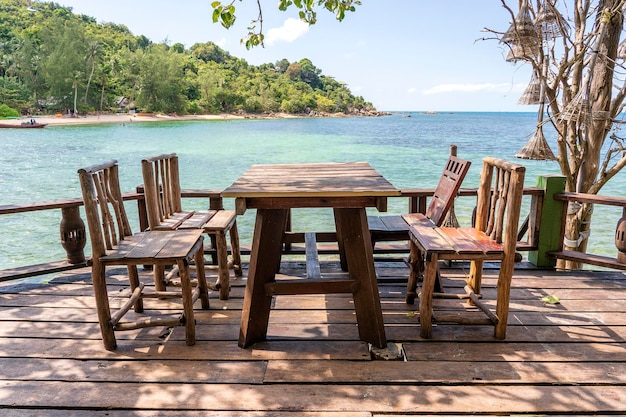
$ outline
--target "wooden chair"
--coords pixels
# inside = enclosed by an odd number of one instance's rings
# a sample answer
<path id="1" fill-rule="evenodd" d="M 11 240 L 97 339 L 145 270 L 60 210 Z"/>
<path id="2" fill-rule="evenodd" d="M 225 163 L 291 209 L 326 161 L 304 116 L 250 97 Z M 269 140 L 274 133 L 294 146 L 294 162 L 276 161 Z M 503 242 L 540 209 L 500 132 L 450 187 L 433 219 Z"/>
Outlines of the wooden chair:
<path id="1" fill-rule="evenodd" d="M 419 213 L 412 213 L 403 215 L 381 216 L 368 216 L 368 223 L 374 247 L 376 241 L 409 241 L 409 227 L 415 222 L 419 223 L 424 216 L 437 226 L 441 226 L 454 201 L 460 187 L 472 163 L 459 158 L 451 154 L 446 163 L 445 167 L 425 214 Z M 418 274 L 411 268 L 406 295 L 406 301 L 409 305 L 414 303 L 418 278 Z"/>
<path id="2" fill-rule="evenodd" d="M 194 291 L 190 282 L 189 263 L 194 259 L 197 264 L 203 265 L 203 238 L 201 231 L 191 230 L 183 232 L 154 232 L 148 231 L 136 234 L 132 234 L 125 210 L 120 189 L 117 161 L 113 161 L 78 169 L 92 249 L 92 279 L 100 326 L 105 348 L 112 351 L 117 347 L 114 331 L 131 330 L 145 327 L 185 325 L 186 345 L 193 345 L 195 341 L 195 325 L 193 307 L 194 302 L 200 297 L 203 310 L 209 308 L 208 288 L 206 282 L 203 268 L 198 268 L 197 278 L 198 284 Z M 137 268 L 139 264 L 156 266 L 177 265 L 180 271 L 181 292 L 144 292 L 144 284 L 140 282 Z M 143 297 L 172 297 L 182 297 L 183 307 L 183 316 L 171 318 L 151 316 L 133 321 L 124 322 L 120 321 L 132 306 L 137 313 L 143 312 Z M 115 313 L 111 314 L 106 281 L 106 266 L 126 266 L 128 271 L 131 293 L 127 302 Z"/>
<path id="3" fill-rule="evenodd" d="M 230 287 L 229 281 L 230 277 L 229 269 L 234 269 L 235 276 L 242 276 L 240 251 L 235 210 L 182 211 L 181 192 L 179 176 L 178 158 L 175 153 L 152 156 L 142 160 L 142 168 L 148 223 L 150 230 L 171 230 L 200 229 L 211 237 L 217 254 L 218 278 L 215 288 L 219 290 L 219 297 L 223 300 L 228 299 Z M 226 236 L 227 232 L 230 237 L 232 260 L 229 264 Z M 162 281 L 157 279 L 157 289 L 164 289 L 165 285 Z M 162 275 L 162 271 L 156 271 L 155 276 Z"/>
<path id="4" fill-rule="evenodd" d="M 422 260 L 424 274 L 420 302 L 420 336 L 429 339 L 432 335 L 432 313 L 434 289 L 439 260 L 467 260 L 471 262 L 464 298 L 469 298 L 469 303 L 476 306 L 487 315 L 488 319 L 476 321 L 464 319 L 458 322 L 480 324 L 489 323 L 495 326 L 494 336 L 498 339 L 505 339 L 508 315 L 510 288 L 514 267 L 518 228 L 524 181 L 525 170 L 523 166 L 492 157 L 483 158 L 483 166 L 479 184 L 475 226 L 470 228 L 454 228 L 440 227 L 425 217 L 418 219 L 414 217 L 410 229 L 412 270 L 417 274 L 422 268 Z M 497 301 L 495 314 L 480 299 L 483 261 L 496 260 L 501 261 L 497 285 Z M 457 321 L 454 317 L 449 321 Z"/>

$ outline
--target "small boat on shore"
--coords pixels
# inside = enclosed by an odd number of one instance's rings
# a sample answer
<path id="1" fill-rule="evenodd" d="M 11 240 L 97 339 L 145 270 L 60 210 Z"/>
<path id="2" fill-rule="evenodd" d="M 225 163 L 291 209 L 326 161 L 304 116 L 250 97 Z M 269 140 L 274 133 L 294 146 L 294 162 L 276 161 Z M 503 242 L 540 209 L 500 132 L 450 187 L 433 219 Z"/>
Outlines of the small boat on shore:
<path id="1" fill-rule="evenodd" d="M 0 128 L 42 128 L 46 126 L 48 124 L 44 123 L 39 123 L 34 120 L 30 120 L 32 121 L 23 122 L 19 124 L 4 123 L 0 123 Z"/>

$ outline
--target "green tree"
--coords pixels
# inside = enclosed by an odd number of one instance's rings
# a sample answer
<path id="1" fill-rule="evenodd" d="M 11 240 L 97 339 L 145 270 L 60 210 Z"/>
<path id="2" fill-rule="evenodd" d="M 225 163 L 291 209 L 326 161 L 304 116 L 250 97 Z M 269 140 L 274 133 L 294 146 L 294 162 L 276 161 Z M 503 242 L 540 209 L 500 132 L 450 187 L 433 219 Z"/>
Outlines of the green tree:
<path id="1" fill-rule="evenodd" d="M 227 112 L 244 110 L 250 112 L 272 112 L 287 108 L 300 113 L 318 109 L 320 103 L 328 109 L 328 101 L 337 102 L 336 96 L 341 94 L 347 111 L 351 111 L 354 98 L 348 90 L 324 75 L 307 59 L 296 62 L 290 73 L 291 79 L 285 74 L 290 65 L 286 59 L 257 66 L 249 64 L 246 60 L 232 56 L 212 42 L 194 45 L 187 51 L 181 43 L 174 43 L 170 48 L 167 41 L 155 45 L 143 35 L 134 36 L 125 26 L 112 23 L 98 24 L 95 18 L 73 14 L 70 9 L 54 3 L 38 2 L 36 12 L 29 9 L 23 0 L 0 0 L 0 95 L 14 107 L 25 113 L 35 111 L 41 104 L 50 111 L 73 109 L 78 111 L 107 110 L 114 102 L 132 108 L 139 106 L 148 111 L 181 112 Z"/>
<path id="2" fill-rule="evenodd" d="M 185 107 L 182 93 L 183 65 L 180 55 L 168 48 L 163 44 L 154 45 L 146 51 L 139 62 L 139 76 L 140 88 L 137 103 L 140 107 L 144 107 L 147 111 L 178 112 L 183 112 Z"/>
<path id="3" fill-rule="evenodd" d="M 86 59 L 90 66 L 89 76 L 85 90 L 85 93 L 83 101 L 87 105 L 87 99 L 89 92 L 90 86 L 98 63 L 99 53 L 99 45 L 97 41 L 92 41 L 88 43 Z"/>
<path id="4" fill-rule="evenodd" d="M 76 98 L 78 90 L 84 80 L 85 58 L 87 51 L 87 44 L 79 25 L 73 21 L 57 17 L 52 28 L 47 30 L 43 37 L 42 49 L 49 52 L 42 62 L 46 83 L 49 88 L 48 94 L 52 97 L 57 107 L 62 106 L 69 108 L 72 95 Z M 76 102 L 72 107 L 77 110 Z"/>

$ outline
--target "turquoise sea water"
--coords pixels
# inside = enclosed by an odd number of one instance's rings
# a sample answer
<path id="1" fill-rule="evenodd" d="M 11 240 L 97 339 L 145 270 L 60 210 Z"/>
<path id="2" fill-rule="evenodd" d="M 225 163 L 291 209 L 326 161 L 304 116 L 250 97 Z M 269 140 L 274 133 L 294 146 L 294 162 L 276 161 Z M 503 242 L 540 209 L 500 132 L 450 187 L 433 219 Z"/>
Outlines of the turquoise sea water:
<path id="1" fill-rule="evenodd" d="M 0 204 L 42 201 L 80 196 L 77 168 L 112 159 L 119 160 L 122 191 L 132 191 L 141 181 L 140 158 L 160 153 L 177 152 L 180 158 L 182 188 L 224 189 L 252 164 L 341 161 L 368 161 L 398 188 L 432 187 L 436 185 L 451 144 L 457 144 L 459 156 L 471 160 L 473 164 L 464 185 L 477 186 L 481 157 L 489 155 L 515 161 L 514 155 L 534 133 L 536 115 L 532 113 L 396 113 L 391 116 L 372 118 L 314 118 L 267 120 L 235 120 L 133 123 L 85 126 L 49 126 L 44 129 L 0 129 Z M 40 212 L 0 216 L 0 269 L 64 259 L 65 254 L 59 240 L 60 209 Z M 602 211 L 594 219 L 591 249 L 597 253 L 614 254 L 613 235 L 620 210 Z M 305 210 L 294 215 L 294 230 L 332 230 L 332 218 L 326 210 Z M 558 174 L 556 162 L 515 160 L 527 166 L 526 186 L 534 185 L 538 174 Z M 238 220 L 242 241 L 249 242 L 255 213 L 249 212 Z M 623 195 L 626 173 L 621 173 L 601 194 Z M 390 201 L 390 213 L 406 212 L 406 200 Z M 206 200 L 184 200 L 185 209 L 206 208 Z M 470 215 L 461 202 L 457 214 L 461 222 Z M 135 219 L 135 204 L 129 204 L 130 214 Z M 554 136 L 548 132 L 546 136 L 552 145 Z M 232 201 L 226 200 L 225 205 L 232 208 Z"/>

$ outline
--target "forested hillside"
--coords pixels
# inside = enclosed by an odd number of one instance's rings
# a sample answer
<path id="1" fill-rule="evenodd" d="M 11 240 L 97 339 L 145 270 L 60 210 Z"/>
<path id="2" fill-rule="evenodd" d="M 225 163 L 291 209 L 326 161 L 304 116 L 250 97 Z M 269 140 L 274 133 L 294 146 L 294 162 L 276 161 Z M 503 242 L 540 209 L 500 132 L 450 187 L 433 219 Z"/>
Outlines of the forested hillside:
<path id="1" fill-rule="evenodd" d="M 180 43 L 155 43 L 142 35 L 134 35 L 127 27 L 113 23 L 98 23 L 94 17 L 73 14 L 71 9 L 52 2 L 33 2 L 22 0 L 0 0 L 0 113 L 13 109 L 22 114 L 70 112 L 86 113 L 137 110 L 141 111 L 185 114 L 228 113 L 243 112 L 252 113 L 285 112 L 289 113 L 338 112 L 368 114 L 376 110 L 361 97 L 355 97 L 344 84 L 325 74 L 307 58 L 294 63 L 286 60 L 254 66 L 209 42 L 195 44 L 187 49 Z"/>

